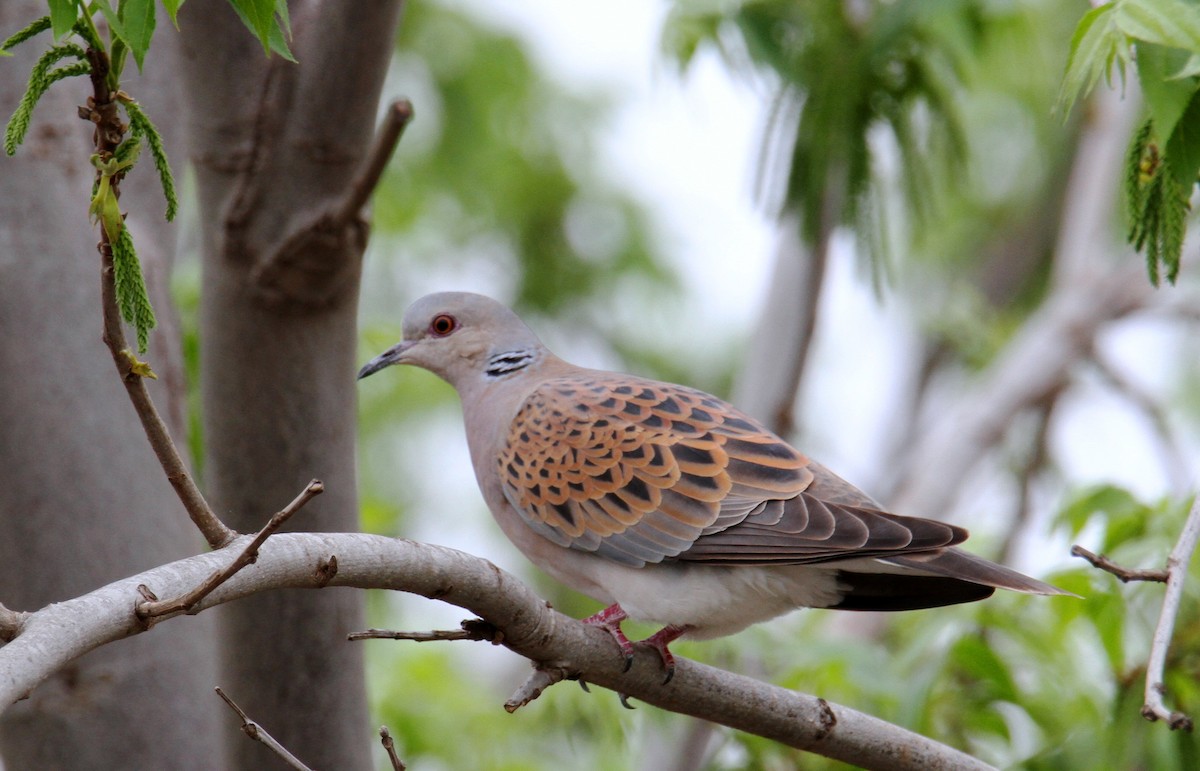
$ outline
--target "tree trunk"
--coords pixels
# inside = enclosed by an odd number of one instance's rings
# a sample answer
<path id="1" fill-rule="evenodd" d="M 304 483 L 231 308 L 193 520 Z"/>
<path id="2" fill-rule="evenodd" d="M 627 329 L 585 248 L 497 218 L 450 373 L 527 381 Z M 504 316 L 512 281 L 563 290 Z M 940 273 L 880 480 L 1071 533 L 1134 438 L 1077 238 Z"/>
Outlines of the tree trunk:
<path id="1" fill-rule="evenodd" d="M 32 610 L 75 596 L 135 572 L 195 553 L 204 546 L 156 461 L 101 338 L 99 235 L 86 215 L 93 175 L 89 162 L 92 129 L 75 114 L 92 89 L 85 77 L 56 83 L 38 106 L 27 140 L 14 157 L 0 160 L 0 431 L 0 601 L 14 609 Z M 6 712 L 0 724 L 0 754 L 9 769 L 211 768 L 219 704 L 211 693 L 216 673 L 212 622 L 196 617 L 94 652 L 60 672 Z M 149 387 L 174 437 L 183 442 L 185 405 L 178 331 L 165 286 L 175 243 L 174 229 L 163 220 L 164 203 L 148 159 L 124 182 L 122 204 L 146 271 L 160 326 L 151 339 L 148 358 L 160 378 Z M 138 78 L 131 63 L 126 90 L 141 101 L 171 148 L 178 145 L 176 94 L 164 65 L 176 41 L 166 29 L 147 58 L 148 77 Z M 0 111 L 7 115 L 16 107 L 31 68 L 50 40 L 49 32 L 15 49 L 16 58 L 0 60 Z M 0 3 L 0 28 L 6 36 L 47 11 L 44 1 Z"/>
<path id="2" fill-rule="evenodd" d="M 334 225 L 327 215 L 345 194 L 368 148 L 400 10 L 400 2 L 360 3 L 351 14 L 342 3 L 292 3 L 293 51 L 300 64 L 265 55 L 224 2 L 190 2 L 179 15 L 184 38 L 183 70 L 189 98 L 185 108 L 200 197 L 203 261 L 201 345 L 206 487 L 214 508 L 238 531 L 256 531 L 312 478 L 321 478 L 327 491 L 292 520 L 296 529 L 337 532 L 357 529 L 355 422 L 356 320 L 359 276 L 367 229 L 360 220 Z M 253 597 L 222 610 L 222 683 L 233 698 L 302 761 L 319 768 L 370 768 L 370 741 L 361 646 L 346 642 L 346 634 L 365 626 L 361 594 L 329 590 L 321 592 L 283 592 Z M 273 764 L 264 748 L 245 739 L 232 724 L 228 733 L 239 768 Z"/>

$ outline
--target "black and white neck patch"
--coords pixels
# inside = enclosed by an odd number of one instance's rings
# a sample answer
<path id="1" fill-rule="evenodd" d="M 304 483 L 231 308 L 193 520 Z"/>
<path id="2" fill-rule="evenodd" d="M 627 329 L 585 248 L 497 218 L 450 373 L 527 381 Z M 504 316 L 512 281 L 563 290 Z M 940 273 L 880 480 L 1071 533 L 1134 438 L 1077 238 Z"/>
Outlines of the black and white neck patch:
<path id="1" fill-rule="evenodd" d="M 493 354 L 488 360 L 485 370 L 485 374 L 488 378 L 497 379 L 521 371 L 534 362 L 537 357 L 534 351 L 526 349 L 521 349 Z"/>

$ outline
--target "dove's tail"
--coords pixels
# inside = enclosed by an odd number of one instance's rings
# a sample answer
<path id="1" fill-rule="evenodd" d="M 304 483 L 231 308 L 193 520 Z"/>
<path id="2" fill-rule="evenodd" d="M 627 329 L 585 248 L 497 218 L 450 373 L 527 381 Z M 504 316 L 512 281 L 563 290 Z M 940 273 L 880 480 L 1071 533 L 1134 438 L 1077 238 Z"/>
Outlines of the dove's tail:
<path id="1" fill-rule="evenodd" d="M 872 570 L 841 569 L 838 574 L 839 585 L 844 588 L 845 593 L 840 602 L 832 607 L 837 609 L 891 611 L 921 609 L 981 600 L 991 595 L 998 588 L 1030 594 L 1076 596 L 1071 593 L 970 553 L 953 548 L 936 551 L 875 559 L 876 568 Z"/>

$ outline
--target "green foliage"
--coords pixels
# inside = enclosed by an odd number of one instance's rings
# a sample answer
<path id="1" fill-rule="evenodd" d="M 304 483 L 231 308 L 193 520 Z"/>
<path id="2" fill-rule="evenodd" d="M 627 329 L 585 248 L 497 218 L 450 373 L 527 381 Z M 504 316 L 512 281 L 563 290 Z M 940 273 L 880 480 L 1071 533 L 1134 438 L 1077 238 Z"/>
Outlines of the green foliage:
<path id="1" fill-rule="evenodd" d="M 49 16 L 37 19 L 5 40 L 0 46 L 0 50 L 7 52 L 8 50 L 46 30 L 51 28 L 51 21 Z"/>
<path id="2" fill-rule="evenodd" d="M 50 68 L 67 57 L 85 61 L 86 55 L 83 49 L 73 44 L 54 45 L 40 57 L 32 69 L 26 89 L 17 107 L 7 125 L 5 133 L 4 148 L 7 155 L 12 156 L 23 141 L 29 126 L 33 110 L 40 99 L 54 82 L 63 78 L 79 74 L 86 74 L 87 70 L 80 72 L 77 66 L 69 65 L 53 75 Z M 11 37 L 6 46 L 12 41 Z"/>
<path id="3" fill-rule="evenodd" d="M 230 4 L 247 28 L 258 37 L 263 46 L 265 54 L 275 53 L 290 61 L 295 61 L 286 40 L 291 37 L 290 21 L 286 0 L 229 0 Z"/>
<path id="4" fill-rule="evenodd" d="M 964 156 L 964 134 L 955 99 L 964 59 L 979 45 L 981 3 L 969 1 L 883 3 L 853 6 L 842 3 L 796 2 L 789 0 L 745 0 L 731 3 L 678 2 L 666 27 L 665 44 L 685 67 L 705 44 L 714 46 L 736 66 L 749 66 L 771 73 L 781 86 L 768 146 L 790 145 L 790 159 L 764 157 L 763 168 L 784 164 L 788 171 L 780 206 L 801 212 L 805 237 L 811 242 L 840 224 L 858 224 L 865 233 L 879 226 L 864 219 L 878 210 L 863 203 L 869 196 L 873 165 L 871 130 L 885 125 L 897 143 L 913 214 L 920 213 L 938 174 L 953 172 Z"/>
<path id="5" fill-rule="evenodd" d="M 1156 286 L 1162 274 L 1174 284 L 1179 269 L 1191 193 L 1200 172 L 1200 57 L 1200 5 L 1182 0 L 1120 0 L 1092 9 L 1081 19 L 1071 42 L 1070 53 L 1059 104 L 1069 110 L 1076 98 L 1088 93 L 1103 74 L 1111 81 L 1114 68 L 1123 80 L 1136 50 L 1136 70 L 1150 117 L 1136 135 L 1127 156 L 1124 173 L 1130 244 L 1145 254 L 1150 279 Z"/>
<path id="6" fill-rule="evenodd" d="M 115 240 L 111 242 L 113 258 L 113 274 L 118 306 L 123 319 L 135 328 L 138 344 L 138 351 L 143 354 L 147 349 L 149 332 L 156 326 L 156 318 L 149 299 L 140 264 L 128 228 L 123 228 Z"/>
<path id="7" fill-rule="evenodd" d="M 133 137 L 146 142 L 158 174 L 166 203 L 166 218 L 169 222 L 174 219 L 178 210 L 178 198 L 173 177 L 161 136 L 147 115 L 137 102 L 129 99 L 122 101 L 129 119 L 130 130 Z"/>
<path id="8" fill-rule="evenodd" d="M 49 18 L 53 31 L 53 35 L 56 40 L 60 39 L 72 30 L 78 17 L 79 3 L 75 0 L 49 0 Z"/>
<path id="9" fill-rule="evenodd" d="M 132 137 L 118 145 L 111 155 L 104 151 L 90 158 L 97 172 L 88 211 L 100 223 L 112 250 L 117 301 L 122 318 L 136 329 L 139 351 L 144 353 L 155 318 L 134 246 L 120 209 L 117 183 L 134 167 L 141 147 L 148 147 L 166 200 L 166 218 L 172 221 L 178 210 L 178 198 L 161 136 L 139 104 L 121 90 L 121 75 L 126 57 L 131 52 L 140 71 L 143 66 L 156 26 L 156 0 L 114 0 L 92 0 L 48 0 L 49 15 L 34 21 L 5 40 L 0 49 L 4 52 L 44 31 L 51 30 L 56 41 L 73 34 L 107 63 L 107 88 L 124 109 Z M 84 48 L 74 42 L 53 44 L 35 63 L 25 91 L 5 130 L 4 150 L 11 156 L 26 137 L 34 107 L 52 84 L 64 78 L 92 74 L 92 65 Z M 267 53 L 274 51 L 292 60 L 285 36 L 291 36 L 286 0 L 229 0 L 247 27 L 261 39 Z M 103 41 L 92 16 L 102 14 L 110 32 L 107 44 Z M 162 0 L 173 23 L 184 0 Z M 54 65 L 65 59 L 77 60 L 55 70 Z"/>

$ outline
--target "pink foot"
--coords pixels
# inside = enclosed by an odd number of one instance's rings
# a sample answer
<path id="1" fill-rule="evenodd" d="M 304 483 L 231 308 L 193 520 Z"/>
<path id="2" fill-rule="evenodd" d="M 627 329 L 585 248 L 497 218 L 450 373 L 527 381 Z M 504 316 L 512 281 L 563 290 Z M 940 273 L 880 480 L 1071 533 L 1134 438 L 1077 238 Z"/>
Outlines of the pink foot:
<path id="1" fill-rule="evenodd" d="M 657 651 L 661 658 L 667 674 L 663 682 L 664 686 L 671 681 L 675 672 L 675 660 L 673 654 L 668 650 L 668 645 L 686 632 L 686 627 L 667 626 L 647 638 L 642 642 L 649 645 Z"/>
<path id="2" fill-rule="evenodd" d="M 582 623 L 601 628 L 608 632 L 618 644 L 625 661 L 624 671 L 628 671 L 632 665 L 634 656 L 632 644 L 620 628 L 620 623 L 628 617 L 619 604 L 615 603 L 610 606 L 589 617 L 582 619 Z"/>
<path id="3" fill-rule="evenodd" d="M 625 659 L 625 672 L 631 668 L 634 656 L 633 645 L 620 628 L 620 623 L 628 617 L 618 603 L 614 604 L 589 617 L 582 619 L 583 623 L 601 628 L 608 632 L 617 643 Z M 664 685 L 670 682 L 675 672 L 675 658 L 668 648 L 669 644 L 680 637 L 688 630 L 684 627 L 667 626 L 640 642 L 650 646 L 658 653 L 663 663 L 666 673 Z"/>

